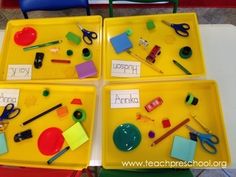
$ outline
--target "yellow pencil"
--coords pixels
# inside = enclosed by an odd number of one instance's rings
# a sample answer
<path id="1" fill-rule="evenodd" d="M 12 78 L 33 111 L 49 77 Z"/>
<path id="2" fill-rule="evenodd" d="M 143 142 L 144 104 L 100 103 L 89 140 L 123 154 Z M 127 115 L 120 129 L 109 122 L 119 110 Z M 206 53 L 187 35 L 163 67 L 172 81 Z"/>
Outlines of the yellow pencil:
<path id="1" fill-rule="evenodd" d="M 152 69 L 162 74 L 163 74 L 163 71 L 159 69 L 159 68 L 152 65 L 147 62 L 142 58 L 136 54 L 129 50 L 128 49 L 127 53 L 132 56 L 138 60 Z"/>

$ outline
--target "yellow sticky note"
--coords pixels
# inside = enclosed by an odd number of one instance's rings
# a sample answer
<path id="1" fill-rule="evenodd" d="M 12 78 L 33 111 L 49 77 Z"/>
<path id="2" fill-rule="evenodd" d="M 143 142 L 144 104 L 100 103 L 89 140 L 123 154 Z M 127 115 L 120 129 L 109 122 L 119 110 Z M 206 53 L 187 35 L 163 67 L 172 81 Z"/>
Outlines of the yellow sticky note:
<path id="1" fill-rule="evenodd" d="M 81 122 L 78 122 L 72 126 L 64 132 L 63 131 L 63 135 L 65 139 L 65 140 L 68 144 L 69 145 L 71 150 L 74 150 L 83 144 L 89 139 L 85 131 L 80 123 Z"/>

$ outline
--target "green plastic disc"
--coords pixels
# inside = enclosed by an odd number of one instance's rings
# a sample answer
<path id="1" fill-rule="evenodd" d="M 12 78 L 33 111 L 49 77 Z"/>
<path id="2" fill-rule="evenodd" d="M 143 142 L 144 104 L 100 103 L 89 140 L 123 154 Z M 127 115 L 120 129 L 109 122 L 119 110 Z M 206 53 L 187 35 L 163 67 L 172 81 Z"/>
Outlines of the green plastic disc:
<path id="1" fill-rule="evenodd" d="M 135 125 L 128 123 L 124 124 L 122 124 L 118 126 L 115 130 L 113 134 L 113 140 L 117 148 L 122 151 L 130 151 L 134 149 L 140 144 L 141 138 L 141 134 L 139 130 Z"/>

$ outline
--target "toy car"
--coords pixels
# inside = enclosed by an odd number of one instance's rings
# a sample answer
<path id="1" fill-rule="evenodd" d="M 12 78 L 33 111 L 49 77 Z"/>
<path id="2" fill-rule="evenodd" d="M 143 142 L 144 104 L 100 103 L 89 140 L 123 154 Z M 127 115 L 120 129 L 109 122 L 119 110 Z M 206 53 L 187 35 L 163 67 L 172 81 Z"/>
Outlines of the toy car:
<path id="1" fill-rule="evenodd" d="M 146 57 L 146 61 L 150 63 L 155 63 L 155 59 L 158 54 L 159 56 L 161 52 L 160 49 L 161 49 L 160 46 L 156 45 L 152 48 L 152 49 L 148 56 Z"/>
<path id="2" fill-rule="evenodd" d="M 145 108 L 147 112 L 151 112 L 152 111 L 163 103 L 163 100 L 159 97 L 156 98 L 148 103 L 145 107 Z"/>

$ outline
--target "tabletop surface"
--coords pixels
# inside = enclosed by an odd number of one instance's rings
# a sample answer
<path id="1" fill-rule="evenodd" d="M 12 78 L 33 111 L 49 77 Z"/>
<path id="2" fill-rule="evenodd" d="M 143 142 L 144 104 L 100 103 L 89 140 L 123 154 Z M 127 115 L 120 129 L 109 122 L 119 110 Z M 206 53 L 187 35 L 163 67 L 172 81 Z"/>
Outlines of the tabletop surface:
<path id="1" fill-rule="evenodd" d="M 236 96 L 235 87 L 236 89 L 236 80 L 234 77 L 236 76 L 236 72 L 235 68 L 236 64 L 235 56 L 236 44 L 236 28 L 234 25 L 226 24 L 208 24 L 206 25 L 200 25 L 200 32 L 202 40 L 203 49 L 205 60 L 207 75 L 206 79 L 216 80 L 218 84 L 223 111 L 225 120 L 225 125 L 228 137 L 229 147 L 230 147 L 232 163 L 231 166 L 232 168 L 236 168 L 236 152 L 233 150 L 236 149 L 236 143 L 234 135 L 235 131 L 236 119 L 235 120 L 236 112 L 236 105 L 233 98 Z M 103 81 L 99 81 L 99 83 L 96 83 L 97 87 L 97 93 L 100 93 L 98 103 L 97 111 L 97 115 L 95 118 L 95 125 L 90 164 L 92 166 L 99 166 L 103 163 L 101 162 L 102 152 L 101 148 L 102 138 L 102 113 L 101 109 L 102 101 L 101 94 L 104 83 Z M 1 49 L 4 34 L 4 30 L 0 30 L 0 47 Z"/>

